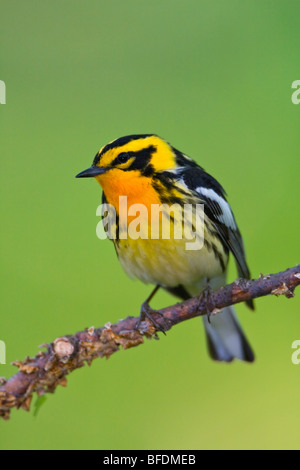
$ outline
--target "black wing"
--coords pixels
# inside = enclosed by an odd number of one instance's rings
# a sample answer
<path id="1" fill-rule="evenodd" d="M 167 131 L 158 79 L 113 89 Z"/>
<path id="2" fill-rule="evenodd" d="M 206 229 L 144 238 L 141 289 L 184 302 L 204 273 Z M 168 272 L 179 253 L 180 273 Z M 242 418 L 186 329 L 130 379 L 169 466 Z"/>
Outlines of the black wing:
<path id="1" fill-rule="evenodd" d="M 199 167 L 186 168 L 180 175 L 187 187 L 194 191 L 204 205 L 204 209 L 206 214 L 212 222 L 226 249 L 230 250 L 234 256 L 236 262 L 238 273 L 240 278 L 250 279 L 250 272 L 246 260 L 245 251 L 242 237 L 236 222 L 231 208 L 226 199 L 226 194 L 223 188 L 214 178 Z M 254 308 L 252 300 L 246 303 L 250 308 Z"/>

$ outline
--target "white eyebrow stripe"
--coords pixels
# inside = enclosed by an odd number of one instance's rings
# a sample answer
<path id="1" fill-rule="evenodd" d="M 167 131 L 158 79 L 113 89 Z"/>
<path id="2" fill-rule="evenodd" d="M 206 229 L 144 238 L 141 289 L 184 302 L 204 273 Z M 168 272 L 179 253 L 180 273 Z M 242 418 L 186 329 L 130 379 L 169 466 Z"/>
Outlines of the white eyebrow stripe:
<path id="1" fill-rule="evenodd" d="M 228 227 L 234 230 L 238 229 L 237 228 L 232 212 L 230 206 L 225 199 L 224 199 L 220 196 L 212 189 L 210 189 L 202 187 L 199 187 L 195 189 L 199 194 L 204 196 L 209 199 L 213 202 L 217 202 L 221 209 L 223 213 L 224 214 L 218 215 L 219 214 L 214 214 L 217 219 Z"/>

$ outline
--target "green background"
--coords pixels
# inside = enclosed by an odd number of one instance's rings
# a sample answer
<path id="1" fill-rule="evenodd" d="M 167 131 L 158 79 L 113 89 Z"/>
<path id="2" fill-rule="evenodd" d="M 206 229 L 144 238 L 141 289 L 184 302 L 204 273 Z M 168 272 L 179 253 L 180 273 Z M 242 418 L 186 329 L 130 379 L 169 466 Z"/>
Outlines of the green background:
<path id="1" fill-rule="evenodd" d="M 0 337 L 7 345 L 7 365 L 0 365 L 0 375 L 8 377 L 17 371 L 10 362 L 37 353 L 39 344 L 93 325 L 99 326 L 137 313 L 151 287 L 128 279 L 117 261 L 112 243 L 96 239 L 96 208 L 101 200 L 101 188 L 92 180 L 75 180 L 74 175 L 89 166 L 99 148 L 114 138 L 133 133 L 156 133 L 196 160 L 225 186 L 244 237 L 253 276 L 279 271 L 299 263 L 299 139 L 300 107 L 291 103 L 291 83 L 299 78 L 299 1 L 234 0 L 200 1 L 145 0 L 33 1 L 1 1 L 1 28 L 0 77 L 7 85 L 7 104 L 1 106 L 1 160 L 0 177 L 1 207 L 1 304 Z M 292 342 L 300 338 L 299 310 L 300 296 L 293 299 L 267 297 L 257 301 L 255 314 L 242 305 L 237 307 L 238 314 L 257 355 L 255 365 L 236 363 L 229 366 L 212 363 L 206 352 L 202 324 L 196 319 L 179 325 L 158 341 L 147 341 L 143 346 L 116 354 L 108 361 L 98 359 L 92 366 L 71 373 L 66 390 L 60 386 L 47 400 L 36 417 L 21 410 L 13 411 L 9 422 L 1 422 L 0 446 L 4 449 L 122 449 L 299 448 L 299 368 L 291 363 Z M 175 302 L 168 294 L 160 293 L 154 302 L 155 307 Z M 230 281 L 237 275 L 231 262 Z"/>

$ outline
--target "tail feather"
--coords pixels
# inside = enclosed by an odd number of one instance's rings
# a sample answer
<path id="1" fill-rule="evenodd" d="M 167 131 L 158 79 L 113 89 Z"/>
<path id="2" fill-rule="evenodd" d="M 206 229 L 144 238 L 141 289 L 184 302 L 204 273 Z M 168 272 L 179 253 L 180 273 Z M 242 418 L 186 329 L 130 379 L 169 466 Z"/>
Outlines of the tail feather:
<path id="1" fill-rule="evenodd" d="M 232 362 L 235 358 L 248 362 L 253 362 L 255 359 L 254 353 L 241 328 L 236 317 L 233 307 L 225 307 L 221 313 L 211 317 L 209 322 L 207 316 L 203 317 L 207 340 L 208 347 L 210 355 L 214 360 L 224 362 Z"/>

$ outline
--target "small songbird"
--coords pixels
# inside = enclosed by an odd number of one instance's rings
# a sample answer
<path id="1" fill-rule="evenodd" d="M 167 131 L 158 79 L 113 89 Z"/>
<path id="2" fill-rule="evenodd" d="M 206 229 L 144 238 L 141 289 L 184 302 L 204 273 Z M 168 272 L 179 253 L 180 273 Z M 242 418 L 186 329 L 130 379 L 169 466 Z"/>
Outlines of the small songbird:
<path id="1" fill-rule="evenodd" d="M 143 316 L 151 311 L 149 303 L 157 289 L 161 287 L 181 299 L 185 299 L 202 294 L 208 289 L 217 289 L 225 285 L 229 254 L 233 254 L 240 278 L 250 279 L 250 273 L 246 262 L 243 241 L 230 206 L 226 199 L 226 193 L 220 184 L 193 160 L 153 133 L 123 137 L 113 141 L 100 149 L 97 153 L 91 167 L 77 175 L 78 178 L 94 177 L 103 188 L 103 202 L 109 213 L 113 207 L 116 215 L 113 240 L 118 257 L 126 273 L 131 277 L 156 286 L 153 292 L 143 305 L 141 312 Z M 142 204 L 150 211 L 152 207 L 159 205 L 180 207 L 202 205 L 204 212 L 203 242 L 201 248 L 194 250 L 187 250 L 185 237 L 177 238 L 171 230 L 169 239 L 162 237 L 162 230 L 157 237 L 146 236 L 134 237 L 127 236 L 128 226 L 120 223 L 120 196 L 126 196 L 129 217 L 129 208 L 134 204 Z M 238 322 L 232 306 L 223 309 L 220 314 L 203 317 L 210 356 L 216 361 L 231 362 L 236 358 L 249 362 L 254 362 L 254 354 Z M 179 217 L 179 212 L 175 209 L 170 222 L 175 226 Z M 248 300 L 247 305 L 253 310 L 253 302 Z M 150 224 L 148 216 L 146 225 Z M 158 222 L 162 223 L 163 217 Z"/>

